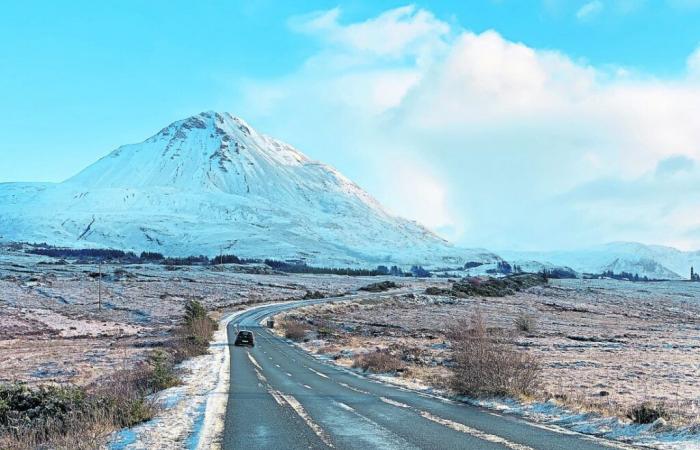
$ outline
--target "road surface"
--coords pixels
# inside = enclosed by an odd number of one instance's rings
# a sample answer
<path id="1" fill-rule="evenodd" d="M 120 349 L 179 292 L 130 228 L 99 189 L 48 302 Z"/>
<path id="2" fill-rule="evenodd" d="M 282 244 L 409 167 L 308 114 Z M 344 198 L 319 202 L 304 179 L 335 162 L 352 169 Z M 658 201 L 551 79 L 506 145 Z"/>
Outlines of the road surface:
<path id="1" fill-rule="evenodd" d="M 228 325 L 230 353 L 230 387 L 223 442 L 225 449 L 387 449 L 511 449 L 518 450 L 541 449 L 592 450 L 626 447 L 618 444 L 575 433 L 557 431 L 510 416 L 505 416 L 480 408 L 434 397 L 377 382 L 319 361 L 259 325 L 260 321 L 266 317 L 288 309 L 330 300 L 324 299 L 273 305 L 243 313 Z M 252 330 L 256 338 L 255 348 L 235 347 L 233 343 L 238 328 Z"/>

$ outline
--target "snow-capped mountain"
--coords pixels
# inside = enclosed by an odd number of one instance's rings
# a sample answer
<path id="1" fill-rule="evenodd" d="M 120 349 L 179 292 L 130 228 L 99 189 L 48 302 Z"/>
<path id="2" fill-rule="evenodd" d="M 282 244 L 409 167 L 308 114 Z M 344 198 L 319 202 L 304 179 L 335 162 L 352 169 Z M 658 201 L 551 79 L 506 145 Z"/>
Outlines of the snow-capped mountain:
<path id="1" fill-rule="evenodd" d="M 614 242 L 607 244 L 580 250 L 542 252 L 526 252 L 504 251 L 499 254 L 509 261 L 513 260 L 528 259 L 558 265 L 566 265 L 579 272 L 592 273 L 600 273 L 610 270 L 616 273 L 626 272 L 655 279 L 689 279 L 690 268 L 700 269 L 700 251 L 686 252 L 670 247 L 629 242 Z"/>
<path id="2" fill-rule="evenodd" d="M 142 143 L 122 146 L 65 182 L 56 184 L 28 183 L 0 183 L 0 241 L 45 242 L 56 245 L 76 247 L 108 247 L 141 251 L 158 251 L 169 255 L 216 254 L 222 251 L 245 257 L 263 257 L 304 260 L 311 264 L 343 266 L 381 264 L 461 265 L 468 261 L 493 261 L 499 258 L 488 251 L 456 248 L 419 224 L 388 214 L 377 201 L 335 169 L 310 159 L 289 145 L 259 133 L 241 119 L 227 113 L 206 112 L 173 123 Z"/>

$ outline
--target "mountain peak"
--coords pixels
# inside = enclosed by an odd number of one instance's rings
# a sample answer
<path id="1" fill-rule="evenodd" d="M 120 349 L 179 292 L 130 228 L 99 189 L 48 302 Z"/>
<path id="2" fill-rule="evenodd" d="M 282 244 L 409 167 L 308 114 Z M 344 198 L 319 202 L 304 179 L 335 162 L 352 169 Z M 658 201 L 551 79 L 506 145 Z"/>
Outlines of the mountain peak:
<path id="1" fill-rule="evenodd" d="M 153 250 L 175 255 L 214 254 L 222 248 L 245 257 L 306 260 L 315 264 L 345 266 L 351 264 L 427 264 L 460 266 L 468 261 L 494 260 L 495 256 L 483 252 L 457 249 L 416 223 L 388 214 L 377 201 L 338 171 L 324 164 L 311 160 L 290 145 L 256 131 L 242 119 L 227 113 L 206 111 L 172 123 L 141 143 L 122 146 L 63 183 L 39 189 L 27 186 L 0 186 L 0 199 L 22 195 L 22 200 L 0 202 L 0 236 L 12 240 L 46 242 L 58 245 L 105 246 L 136 250 Z"/>
<path id="2" fill-rule="evenodd" d="M 289 184 L 298 180 L 289 173 L 291 167 L 299 167 L 312 162 L 304 155 L 287 144 L 256 132 L 246 121 L 229 113 L 206 111 L 172 123 L 141 143 L 122 146 L 68 181 L 86 186 L 133 187 L 157 186 L 193 190 L 219 190 L 233 194 L 253 194 L 256 187 L 266 189 L 273 181 Z M 291 186 L 286 186 L 284 190 L 291 191 Z"/>
<path id="3" fill-rule="evenodd" d="M 205 111 L 200 113 L 174 122 L 164 128 L 149 139 L 156 139 L 160 137 L 169 137 L 173 136 L 180 139 L 186 138 L 187 132 L 193 130 L 208 130 L 220 136 L 230 135 L 234 135 L 239 132 L 251 137 L 255 131 L 252 127 L 241 118 L 230 113 L 226 112 Z"/>

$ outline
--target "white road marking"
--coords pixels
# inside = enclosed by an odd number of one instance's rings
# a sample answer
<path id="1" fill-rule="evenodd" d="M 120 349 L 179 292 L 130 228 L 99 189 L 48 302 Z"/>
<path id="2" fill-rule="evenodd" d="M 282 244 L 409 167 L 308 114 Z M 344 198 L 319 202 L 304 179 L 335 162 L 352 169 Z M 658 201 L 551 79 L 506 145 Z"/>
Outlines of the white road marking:
<path id="1" fill-rule="evenodd" d="M 256 367 L 261 370 L 262 370 L 261 366 L 258 363 L 254 357 L 249 353 L 247 353 L 247 355 L 249 359 L 254 365 Z"/>
<path id="2" fill-rule="evenodd" d="M 469 427 L 461 423 L 435 416 L 430 413 L 424 411 L 420 411 L 421 416 L 436 423 L 443 425 L 452 429 L 489 442 L 497 443 L 514 450 L 534 450 L 533 448 L 525 445 L 512 442 L 499 436 L 486 433 L 480 430 Z"/>
<path id="3" fill-rule="evenodd" d="M 267 380 L 265 376 L 256 368 L 257 369 L 254 369 L 256 373 L 256 375 L 259 380 L 264 383 L 267 383 Z"/>
<path id="4" fill-rule="evenodd" d="M 368 395 L 370 395 L 370 393 L 366 391 L 353 387 L 345 383 L 341 382 L 340 381 L 339 385 L 356 392 Z"/>
<path id="5" fill-rule="evenodd" d="M 283 397 L 282 399 L 282 394 L 277 391 L 273 390 L 272 388 L 268 388 L 268 392 L 280 406 L 284 406 L 285 404 Z"/>
<path id="6" fill-rule="evenodd" d="M 328 436 L 322 428 L 317 424 L 313 420 L 308 414 L 301 404 L 293 396 L 279 393 L 282 397 L 312 430 L 321 440 L 325 444 L 329 447 L 334 448 Z"/>
<path id="7" fill-rule="evenodd" d="M 308 369 L 319 376 L 325 378 L 329 378 L 328 376 L 309 367 Z"/>
<path id="8" fill-rule="evenodd" d="M 391 449 L 418 450 L 418 448 L 404 439 L 404 438 L 363 415 L 348 405 L 337 401 L 333 401 L 341 408 L 352 414 L 362 422 L 360 426 L 363 434 L 371 436 L 370 441 L 373 445 L 365 448 L 384 448 Z"/>
<path id="9" fill-rule="evenodd" d="M 355 411 L 354 408 L 353 408 L 346 404 L 341 402 L 337 402 L 336 400 L 335 404 L 336 403 L 342 408 L 349 411 L 353 412 Z"/>
<path id="10" fill-rule="evenodd" d="M 410 409 L 411 407 L 408 405 L 388 398 L 382 397 L 380 397 L 380 400 L 386 403 L 397 407 L 406 408 Z"/>

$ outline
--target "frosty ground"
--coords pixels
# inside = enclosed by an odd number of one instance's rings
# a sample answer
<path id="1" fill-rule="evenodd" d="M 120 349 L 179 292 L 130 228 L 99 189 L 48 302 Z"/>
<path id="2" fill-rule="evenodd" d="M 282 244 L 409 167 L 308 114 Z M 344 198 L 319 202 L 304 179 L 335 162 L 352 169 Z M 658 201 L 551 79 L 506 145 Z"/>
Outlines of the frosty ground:
<path id="1" fill-rule="evenodd" d="M 111 370 L 128 367 L 152 349 L 164 345 L 174 327 L 181 323 L 185 302 L 190 299 L 198 299 L 210 310 L 220 313 L 234 311 L 244 306 L 264 302 L 303 298 L 309 292 L 333 295 L 345 293 L 368 283 L 367 279 L 349 277 L 271 274 L 266 275 L 242 273 L 235 267 L 186 267 L 168 268 L 159 265 L 103 266 L 102 297 L 101 310 L 98 304 L 97 265 L 63 263 L 51 258 L 6 251 L 0 254 L 0 354 L 0 381 L 24 381 L 32 384 L 50 382 L 86 384 L 109 375 Z"/>
<path id="2" fill-rule="evenodd" d="M 574 429 L 635 441 L 635 434 L 652 432 L 649 426 L 631 427 L 625 416 L 630 409 L 644 402 L 663 403 L 669 412 L 667 425 L 644 437 L 645 444 L 666 445 L 675 441 L 677 448 L 698 448 L 697 432 L 700 422 L 700 285 L 688 282 L 633 283 L 611 280 L 550 280 L 549 285 L 498 298 L 460 298 L 419 294 L 390 295 L 382 299 L 310 307 L 288 313 L 278 320 L 295 319 L 308 322 L 310 330 L 301 346 L 338 365 L 352 367 L 361 354 L 379 350 L 399 357 L 404 366 L 395 376 L 380 375 L 382 379 L 410 387 L 440 392 L 449 391 L 451 350 L 444 331 L 458 318 L 471 316 L 477 310 L 486 320 L 488 327 L 511 330 L 519 347 L 535 356 L 543 366 L 541 391 L 522 405 L 496 398 L 479 403 L 505 410 L 518 410 L 533 417 L 556 416 L 560 423 L 575 420 Z M 525 316 L 532 319 L 530 331 L 516 330 L 515 319 Z M 580 414 L 570 414 L 554 407 L 560 407 Z M 593 419 L 606 416 L 614 420 Z"/>
<path id="3" fill-rule="evenodd" d="M 23 382 L 33 386 L 48 384 L 72 384 L 85 387 L 109 383 L 114 375 L 139 366 L 155 350 L 169 347 L 178 337 L 174 334 L 182 324 L 185 303 L 189 300 L 199 300 L 221 323 L 234 312 L 261 304 L 312 297 L 345 295 L 371 282 L 376 278 L 303 275 L 287 275 L 259 265 L 188 266 L 138 265 L 103 265 L 101 284 L 97 265 L 33 255 L 4 248 L 0 255 L 0 382 Z M 157 399 L 165 408 L 153 421 L 117 435 L 115 448 L 148 448 L 156 441 L 159 448 L 178 448 L 195 445 L 200 434 L 205 409 L 209 409 L 208 394 L 215 394 L 225 352 L 220 351 L 224 346 L 220 343 L 207 355 L 186 361 L 179 367 L 184 383 L 158 394 Z M 226 341 L 225 326 L 215 334 L 215 340 Z"/>
<path id="4" fill-rule="evenodd" d="M 392 379 L 414 387 L 442 389 L 449 377 L 450 348 L 445 336 L 446 326 L 479 310 L 491 326 L 514 330 L 513 319 L 525 315 L 535 319 L 533 329 L 516 335 L 519 347 L 536 355 L 543 365 L 543 387 L 537 401 L 553 399 L 560 405 L 622 417 L 627 409 L 644 401 L 665 402 L 673 414 L 670 425 L 690 431 L 699 424 L 700 382 L 700 284 L 685 282 L 636 283 L 607 280 L 551 280 L 549 285 L 498 298 L 458 298 L 423 293 L 428 286 L 448 287 L 448 279 L 393 279 L 398 285 L 414 290 L 415 294 L 385 294 L 382 298 L 311 307 L 289 313 L 324 333 L 309 333 L 305 348 L 339 364 L 351 365 L 356 354 L 382 348 L 401 356 L 406 369 Z M 246 307 L 266 302 L 300 299 L 310 295 L 336 296 L 354 291 L 381 278 L 280 274 L 262 268 L 230 265 L 222 266 L 166 267 L 159 265 L 103 266 L 101 309 L 98 300 L 97 267 L 5 250 L 0 255 L 0 381 L 23 381 L 30 384 L 71 383 L 80 385 L 108 381 L 111 373 L 134 365 L 154 349 L 166 344 L 181 321 L 185 301 L 197 298 L 220 318 Z M 185 365 L 185 370 L 207 370 L 204 358 Z M 192 389 L 187 384 L 170 398 L 176 401 Z M 513 405 L 502 401 L 490 404 L 502 409 Z M 195 429 L 189 424 L 183 439 Z"/>

